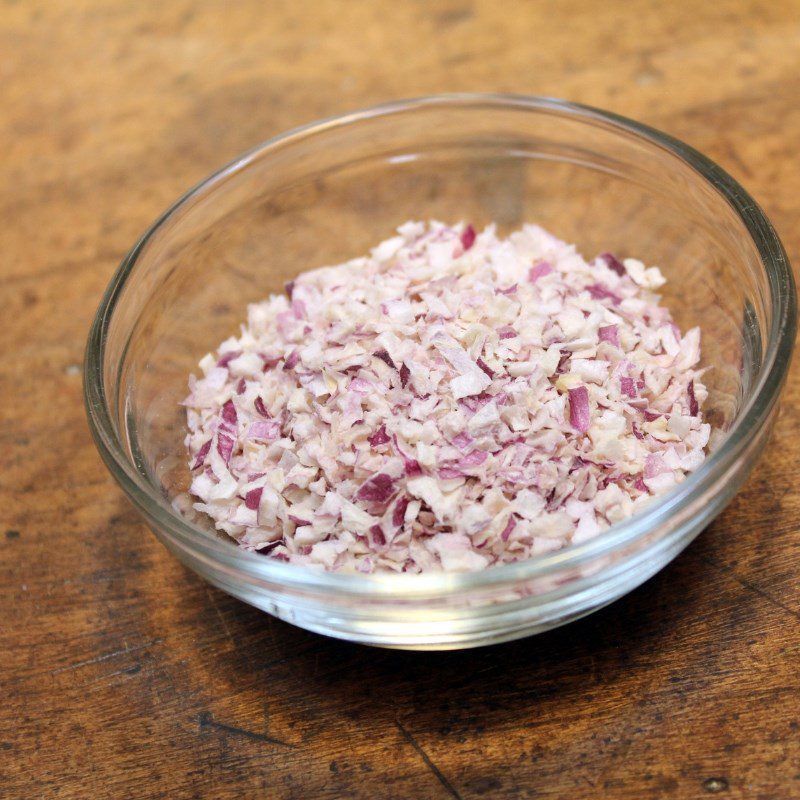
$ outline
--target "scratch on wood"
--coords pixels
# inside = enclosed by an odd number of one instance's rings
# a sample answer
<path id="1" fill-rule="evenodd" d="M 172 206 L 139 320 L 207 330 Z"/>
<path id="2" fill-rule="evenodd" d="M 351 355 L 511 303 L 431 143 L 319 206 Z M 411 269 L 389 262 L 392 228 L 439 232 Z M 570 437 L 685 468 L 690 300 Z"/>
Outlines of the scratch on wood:
<path id="1" fill-rule="evenodd" d="M 200 729 L 212 728 L 229 734 L 241 736 L 256 741 L 272 744 L 290 749 L 296 749 L 295 745 L 255 732 L 247 730 L 216 721 L 213 717 L 210 712 L 201 712 L 198 717 L 198 721 Z"/>
<path id="2" fill-rule="evenodd" d="M 757 586 L 741 577 L 731 568 L 717 562 L 706 556 L 700 556 L 701 560 L 733 579 L 743 587 L 765 599 L 772 604 L 800 620 L 800 614 L 796 611 Z"/>
<path id="3" fill-rule="evenodd" d="M 81 688 L 85 688 L 89 691 L 98 691 L 115 685 L 113 678 L 120 676 L 134 676 L 140 673 L 142 669 L 142 665 L 137 663 L 132 666 L 117 670 L 98 677 L 81 685 Z"/>
<path id="4" fill-rule="evenodd" d="M 70 671 L 83 667 L 110 660 L 134 652 L 142 650 L 160 643 L 162 639 L 157 639 L 132 647 L 126 647 L 116 651 L 98 656 L 94 658 L 72 664 L 67 666 L 54 669 L 48 673 L 52 675 Z"/>
<path id="5" fill-rule="evenodd" d="M 220 621 L 222 627 L 228 639 L 235 644 L 235 640 L 231 631 L 218 605 L 214 592 L 215 590 L 209 585 L 205 583 L 205 591 Z"/>
<path id="6" fill-rule="evenodd" d="M 458 800 L 463 800 L 461 796 L 453 786 L 432 761 L 424 750 L 406 728 L 402 724 L 398 718 L 395 718 L 395 724 L 398 729 L 406 740 L 416 751 L 430 770 L 449 793 Z"/>

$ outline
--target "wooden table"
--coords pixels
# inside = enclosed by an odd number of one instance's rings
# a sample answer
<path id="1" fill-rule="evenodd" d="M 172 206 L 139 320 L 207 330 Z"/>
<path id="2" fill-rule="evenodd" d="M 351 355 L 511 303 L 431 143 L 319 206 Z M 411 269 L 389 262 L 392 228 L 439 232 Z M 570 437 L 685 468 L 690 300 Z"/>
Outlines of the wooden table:
<path id="1" fill-rule="evenodd" d="M 641 589 L 591 618 L 539 637 L 473 652 L 422 654 L 382 651 L 329 640 L 280 623 L 209 587 L 180 566 L 150 535 L 100 463 L 83 418 L 80 365 L 88 326 L 103 287 L 137 234 L 181 191 L 244 149 L 289 126 L 386 99 L 449 90 L 499 90 L 560 96 L 616 110 L 684 138 L 722 164 L 761 201 L 800 265 L 800 5 L 796 2 L 611 2 L 490 2 L 127 2 L 26 0 L 0 3 L 0 297 L 2 312 L 0 467 L 0 796 L 4 798 L 630 798 L 800 798 L 800 488 L 800 379 L 791 379 L 775 436 L 760 466 L 727 511 L 677 561 Z"/>

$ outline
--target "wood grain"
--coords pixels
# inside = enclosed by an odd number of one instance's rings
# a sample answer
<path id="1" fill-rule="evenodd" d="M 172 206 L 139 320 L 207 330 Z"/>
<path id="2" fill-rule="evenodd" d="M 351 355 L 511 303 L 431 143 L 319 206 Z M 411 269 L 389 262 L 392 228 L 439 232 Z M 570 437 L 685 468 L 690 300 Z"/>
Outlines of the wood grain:
<path id="1" fill-rule="evenodd" d="M 472 652 L 444 654 L 387 653 L 328 640 L 275 621 L 201 583 L 158 546 L 105 472 L 84 423 L 78 366 L 92 312 L 117 263 L 139 233 L 181 191 L 242 150 L 287 127 L 389 98 L 448 90 L 512 91 L 560 96 L 614 109 L 685 139 L 721 163 L 756 195 L 782 234 L 791 258 L 800 264 L 800 104 L 800 5 L 796 2 L 608 2 L 487 2 L 173 2 L 25 1 L 0 3 L 0 253 L 3 359 L 0 363 L 0 598 L 0 798 L 626 798 L 800 798 L 800 487 L 800 380 L 792 377 L 772 443 L 756 472 L 728 509 L 683 556 L 645 586 L 592 618 L 526 641 Z"/>

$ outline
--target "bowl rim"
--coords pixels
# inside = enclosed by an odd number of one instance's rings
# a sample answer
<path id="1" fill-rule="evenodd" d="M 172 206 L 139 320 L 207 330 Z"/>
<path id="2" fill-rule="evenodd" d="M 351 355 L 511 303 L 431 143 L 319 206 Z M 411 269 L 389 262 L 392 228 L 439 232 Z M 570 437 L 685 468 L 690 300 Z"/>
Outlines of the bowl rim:
<path id="1" fill-rule="evenodd" d="M 670 518 L 674 512 L 705 493 L 730 469 L 771 415 L 788 371 L 796 331 L 796 292 L 792 271 L 780 239 L 761 208 L 727 172 L 692 147 L 649 126 L 608 111 L 555 98 L 509 94 L 460 93 L 425 96 L 389 102 L 311 122 L 265 140 L 196 184 L 161 214 L 124 257 L 104 293 L 90 329 L 84 359 L 84 398 L 90 429 L 101 456 L 117 482 L 146 518 L 170 535 L 173 545 L 229 574 L 244 573 L 256 581 L 295 589 L 388 598 L 436 597 L 497 587 L 573 569 L 633 544 Z M 588 541 L 525 560 L 476 572 L 407 574 L 401 573 L 336 573 L 276 561 L 218 539 L 178 514 L 161 492 L 138 471 L 124 450 L 105 392 L 104 354 L 109 326 L 127 280 L 147 245 L 169 221 L 209 195 L 217 186 L 276 149 L 330 129 L 356 125 L 376 117 L 413 113 L 433 107 L 480 108 L 484 114 L 493 109 L 514 109 L 563 116 L 623 133 L 665 150 L 693 169 L 736 213 L 755 244 L 768 282 L 771 319 L 763 362 L 749 398 L 718 450 L 684 481 L 644 509 Z"/>

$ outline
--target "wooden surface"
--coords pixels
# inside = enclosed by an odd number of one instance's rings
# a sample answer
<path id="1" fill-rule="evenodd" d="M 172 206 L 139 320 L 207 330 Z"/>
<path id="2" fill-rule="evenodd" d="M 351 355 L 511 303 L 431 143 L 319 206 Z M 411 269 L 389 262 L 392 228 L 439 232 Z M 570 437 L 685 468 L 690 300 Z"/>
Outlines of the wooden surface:
<path id="1" fill-rule="evenodd" d="M 0 367 L 0 798 L 627 798 L 800 798 L 800 487 L 800 379 L 791 379 L 774 439 L 758 469 L 726 512 L 672 565 L 638 591 L 589 619 L 526 641 L 467 653 L 420 654 L 380 651 L 328 640 L 279 623 L 203 584 L 168 555 L 144 527 L 100 463 L 84 422 L 79 369 L 87 329 L 103 288 L 135 236 L 180 192 L 240 151 L 287 127 L 385 99 L 448 90 L 495 90 L 556 95 L 613 109 L 682 137 L 717 160 L 752 191 L 775 223 L 795 264 L 800 264 L 800 5 L 796 2 L 612 2 L 529 2 L 109 2 L 20 0 L 0 4 L 0 332 L 3 356 Z"/>

